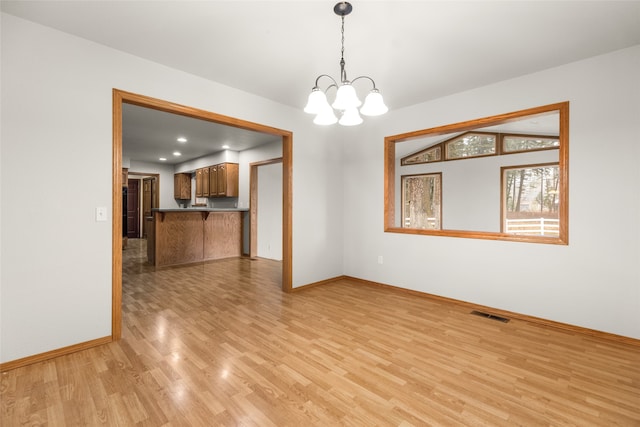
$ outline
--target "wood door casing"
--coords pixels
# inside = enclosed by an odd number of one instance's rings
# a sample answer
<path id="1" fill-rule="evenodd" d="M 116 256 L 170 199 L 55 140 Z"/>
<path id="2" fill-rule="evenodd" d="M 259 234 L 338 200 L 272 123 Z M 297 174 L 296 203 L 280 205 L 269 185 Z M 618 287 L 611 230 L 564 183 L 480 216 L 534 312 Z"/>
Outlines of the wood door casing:
<path id="1" fill-rule="evenodd" d="M 111 340 L 120 340 L 122 333 L 122 199 L 121 188 L 123 184 L 122 179 L 122 130 L 123 104 L 131 104 L 166 112 L 205 120 L 216 123 L 248 130 L 265 133 L 282 138 L 283 174 L 283 249 L 282 274 L 282 292 L 293 292 L 292 240 L 293 150 L 293 132 L 208 111 L 115 88 L 112 91 L 112 132 L 113 138 L 112 153 L 113 161 L 112 182 L 114 190 L 112 196 L 113 213 L 112 228 L 112 320 Z"/>

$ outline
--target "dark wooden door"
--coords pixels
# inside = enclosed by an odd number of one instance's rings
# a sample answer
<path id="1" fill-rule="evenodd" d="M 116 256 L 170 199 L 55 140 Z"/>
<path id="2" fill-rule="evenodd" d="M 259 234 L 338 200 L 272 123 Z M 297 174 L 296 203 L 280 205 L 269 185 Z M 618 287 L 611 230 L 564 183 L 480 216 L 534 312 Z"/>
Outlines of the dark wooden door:
<path id="1" fill-rule="evenodd" d="M 151 217 L 151 209 L 154 207 L 153 202 L 153 194 L 155 178 L 152 177 L 148 178 L 143 178 L 143 216 L 142 220 L 143 226 L 143 232 L 142 237 L 147 239 L 148 231 L 148 227 L 150 223 L 147 218 Z"/>
<path id="2" fill-rule="evenodd" d="M 140 203 L 139 196 L 140 198 L 139 180 L 129 179 L 128 182 L 127 205 L 127 238 L 140 238 L 140 225 L 139 207 Z"/>

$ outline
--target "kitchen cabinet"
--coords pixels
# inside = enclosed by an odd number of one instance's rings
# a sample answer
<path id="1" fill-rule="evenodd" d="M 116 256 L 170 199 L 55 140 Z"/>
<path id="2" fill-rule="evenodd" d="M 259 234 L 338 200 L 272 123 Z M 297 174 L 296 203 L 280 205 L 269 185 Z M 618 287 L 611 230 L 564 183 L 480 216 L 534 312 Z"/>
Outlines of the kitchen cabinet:
<path id="1" fill-rule="evenodd" d="M 217 196 L 217 175 L 218 165 L 210 166 L 209 181 L 210 197 L 214 197 Z"/>
<path id="2" fill-rule="evenodd" d="M 195 197 L 202 197 L 203 191 L 203 181 L 202 183 L 203 177 L 203 173 L 202 169 L 197 169 L 195 172 Z"/>
<path id="3" fill-rule="evenodd" d="M 209 176 L 209 193 L 210 197 L 238 197 L 239 165 L 236 163 L 223 163 L 210 167 Z"/>
<path id="4" fill-rule="evenodd" d="M 210 167 L 205 168 L 201 168 L 196 170 L 196 186 L 195 197 L 210 197 Z"/>
<path id="5" fill-rule="evenodd" d="M 210 169 L 211 168 L 207 167 L 202 169 L 202 197 L 209 197 L 210 195 L 210 188 L 209 184 L 210 180 L 209 176 L 210 174 Z"/>
<path id="6" fill-rule="evenodd" d="M 174 175 L 174 199 L 191 199 L 191 174 L 187 173 L 179 173 Z"/>

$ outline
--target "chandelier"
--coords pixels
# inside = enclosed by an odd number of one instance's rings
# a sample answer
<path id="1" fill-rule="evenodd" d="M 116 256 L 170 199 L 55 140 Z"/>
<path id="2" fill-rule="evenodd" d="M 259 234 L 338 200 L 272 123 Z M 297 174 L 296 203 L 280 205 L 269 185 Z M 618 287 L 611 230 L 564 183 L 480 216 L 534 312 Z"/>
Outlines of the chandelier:
<path id="1" fill-rule="evenodd" d="M 352 5 L 347 2 L 339 2 L 334 7 L 334 13 L 341 17 L 342 22 L 341 31 L 341 38 L 340 83 L 327 74 L 322 74 L 316 78 L 314 87 L 313 87 L 304 110 L 307 113 L 316 115 L 314 123 L 320 125 L 330 125 L 337 122 L 342 125 L 347 126 L 357 125 L 364 122 L 360 115 L 375 116 L 385 114 L 388 110 L 379 91 L 376 87 L 373 79 L 367 76 L 359 76 L 349 82 L 345 69 L 344 50 L 344 17 L 352 12 Z M 370 81 L 373 87 L 365 99 L 364 106 L 360 100 L 352 84 L 361 79 L 366 79 Z M 335 99 L 332 104 L 328 103 L 326 94 L 332 87 L 337 89 Z M 331 83 L 326 89 L 321 90 L 318 84 L 323 77 L 330 79 Z M 340 114 L 340 120 L 336 116 L 334 110 L 338 110 Z"/>

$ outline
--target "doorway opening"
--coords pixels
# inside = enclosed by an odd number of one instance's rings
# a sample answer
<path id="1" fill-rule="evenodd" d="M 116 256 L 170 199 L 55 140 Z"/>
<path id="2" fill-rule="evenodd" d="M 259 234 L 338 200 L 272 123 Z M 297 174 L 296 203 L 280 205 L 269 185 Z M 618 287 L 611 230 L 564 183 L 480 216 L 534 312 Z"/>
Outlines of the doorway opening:
<path id="1" fill-rule="evenodd" d="M 250 222 L 249 245 L 249 255 L 252 259 L 260 256 L 260 253 L 258 245 L 259 237 L 258 231 L 259 209 L 259 188 L 263 188 L 258 184 L 265 181 L 264 176 L 261 182 L 259 178 L 259 170 L 263 169 L 267 166 L 282 163 L 283 159 L 281 158 L 277 158 L 258 162 L 250 163 Z M 273 259 L 273 253 L 282 255 L 281 251 L 277 250 L 273 252 L 268 251 Z"/>
<path id="2" fill-rule="evenodd" d="M 282 138 L 282 284 L 282 291 L 287 292 L 292 292 L 292 154 L 293 136 L 292 132 L 271 127 L 215 113 L 117 89 L 113 89 L 113 112 L 112 185 L 113 191 L 112 204 L 113 208 L 112 219 L 112 340 L 120 340 L 122 329 L 122 213 L 122 179 L 122 104 L 130 104 L 194 118 L 243 129 L 270 134 Z"/>
<path id="3" fill-rule="evenodd" d="M 128 171 L 127 187 L 128 197 L 131 193 L 132 181 L 135 181 L 132 186 L 138 188 L 138 195 L 135 201 L 135 208 L 129 205 L 129 197 L 127 200 L 127 211 L 128 231 L 137 230 L 137 235 L 132 236 L 133 232 L 128 234 L 128 238 L 141 238 L 146 239 L 148 234 L 148 228 L 151 222 L 146 220 L 152 216 L 152 209 L 161 207 L 159 198 L 160 194 L 159 190 L 160 174 L 131 171 Z"/>

